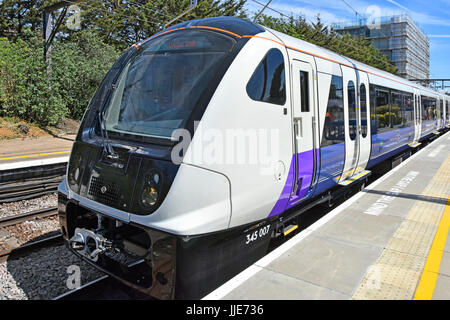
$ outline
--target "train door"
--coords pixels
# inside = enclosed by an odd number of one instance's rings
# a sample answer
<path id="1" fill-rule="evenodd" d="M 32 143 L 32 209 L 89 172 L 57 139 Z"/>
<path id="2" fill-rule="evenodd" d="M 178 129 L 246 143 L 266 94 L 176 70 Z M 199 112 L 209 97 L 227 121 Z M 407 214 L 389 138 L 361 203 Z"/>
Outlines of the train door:
<path id="1" fill-rule="evenodd" d="M 370 173 L 369 171 L 364 170 L 367 164 L 370 152 L 370 136 L 366 131 L 364 138 L 362 138 L 360 100 L 360 86 L 364 83 L 366 96 L 366 109 L 367 111 L 367 96 L 369 88 L 367 75 L 356 71 L 352 68 L 342 66 L 343 77 L 344 81 L 344 111 L 345 133 L 345 160 L 344 169 L 339 181 L 339 184 L 346 186 Z M 366 111 L 366 118 L 368 112 Z M 359 166 L 360 164 L 364 167 Z"/>
<path id="2" fill-rule="evenodd" d="M 420 141 L 422 126 L 422 111 L 420 95 L 418 90 L 414 90 L 414 117 L 415 133 L 414 140 L 411 145 L 413 146 L 417 146 L 419 139 Z"/>
<path id="3" fill-rule="evenodd" d="M 314 60 L 306 62 L 313 57 L 304 56 L 305 61 L 295 60 L 301 55 L 292 53 L 293 59 L 291 65 L 291 79 L 294 139 L 294 184 L 291 197 L 291 204 L 294 204 L 307 196 L 314 186 L 317 175 L 319 147 L 318 143 L 317 108 L 317 100 L 315 94 L 317 91 L 316 76 Z"/>

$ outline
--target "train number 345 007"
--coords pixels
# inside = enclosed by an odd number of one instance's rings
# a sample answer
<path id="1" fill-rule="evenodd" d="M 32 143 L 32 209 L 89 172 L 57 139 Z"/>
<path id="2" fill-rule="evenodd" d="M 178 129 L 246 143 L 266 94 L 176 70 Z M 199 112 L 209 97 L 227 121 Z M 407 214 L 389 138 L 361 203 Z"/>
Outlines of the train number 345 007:
<path id="1" fill-rule="evenodd" d="M 270 224 L 266 226 L 249 234 L 246 235 L 246 244 L 249 244 L 260 238 L 265 236 L 268 235 L 268 234 L 270 230 Z"/>

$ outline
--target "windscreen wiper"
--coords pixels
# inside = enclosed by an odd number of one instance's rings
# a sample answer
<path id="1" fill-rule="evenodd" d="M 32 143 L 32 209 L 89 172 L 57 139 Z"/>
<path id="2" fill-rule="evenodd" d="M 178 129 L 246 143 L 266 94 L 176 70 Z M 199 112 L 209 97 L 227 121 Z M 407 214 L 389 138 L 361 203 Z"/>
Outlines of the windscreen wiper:
<path id="1" fill-rule="evenodd" d="M 114 150 L 111 145 L 108 135 L 105 122 L 103 117 L 102 116 L 101 112 L 99 112 L 98 115 L 99 122 L 100 126 L 101 136 L 102 134 L 104 152 L 106 153 L 108 158 L 117 159 L 119 158 L 119 156 Z"/>

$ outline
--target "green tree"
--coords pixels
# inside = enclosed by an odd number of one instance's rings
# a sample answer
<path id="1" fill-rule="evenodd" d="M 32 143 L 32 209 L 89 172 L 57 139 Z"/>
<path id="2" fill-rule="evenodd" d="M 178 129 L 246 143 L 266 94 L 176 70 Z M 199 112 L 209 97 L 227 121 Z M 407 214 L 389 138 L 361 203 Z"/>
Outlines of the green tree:
<path id="1" fill-rule="evenodd" d="M 5 38 L 0 38 L 0 116 L 16 117 L 38 123 L 44 125 L 56 123 L 61 117 L 65 116 L 67 111 L 66 105 L 59 92 L 59 86 L 57 83 L 51 84 L 48 79 L 46 73 L 46 67 L 42 57 L 41 42 L 28 30 L 23 30 L 29 40 L 25 41 L 20 38 L 13 42 Z"/>
<path id="2" fill-rule="evenodd" d="M 190 0 L 138 0 L 128 1 L 106 0 L 102 1 L 94 0 L 88 0 L 78 4 L 81 9 L 81 31 L 73 32 L 62 25 L 61 37 L 69 37 L 74 34 L 86 30 L 90 30 L 94 32 L 106 43 L 114 45 L 119 48 L 123 49 L 152 35 L 162 30 L 165 24 L 189 8 Z M 198 0 L 198 6 L 173 24 L 184 21 L 201 18 L 219 16 L 230 16 L 247 17 L 244 8 L 246 0 Z"/>
<path id="3" fill-rule="evenodd" d="M 2 0 L 0 3 L 0 37 L 5 37 L 12 41 L 20 38 L 25 40 L 27 35 L 35 34 L 35 31 L 42 30 L 42 9 L 46 6 L 60 1 L 58 0 Z M 30 29 L 33 33 L 29 33 Z"/>
<path id="4" fill-rule="evenodd" d="M 113 46 L 105 43 L 96 36 L 94 32 L 88 30 L 82 33 L 74 34 L 70 41 L 56 41 L 52 53 L 52 83 L 57 83 L 59 88 L 58 92 L 64 99 L 67 106 L 69 116 L 74 119 L 81 119 L 89 100 L 97 88 L 104 76 L 120 55 L 120 51 Z"/>

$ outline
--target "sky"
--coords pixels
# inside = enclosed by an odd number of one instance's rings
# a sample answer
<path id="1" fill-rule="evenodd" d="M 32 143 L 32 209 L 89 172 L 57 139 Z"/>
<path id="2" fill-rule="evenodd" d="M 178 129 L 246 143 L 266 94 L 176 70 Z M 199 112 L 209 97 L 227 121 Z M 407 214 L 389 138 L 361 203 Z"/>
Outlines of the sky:
<path id="1" fill-rule="evenodd" d="M 288 15 L 294 14 L 294 16 L 301 15 L 306 17 L 308 21 L 314 21 L 319 13 L 322 21 L 328 24 L 345 21 L 356 22 L 356 14 L 351 8 L 357 11 L 360 15 L 368 17 L 375 13 L 374 9 L 380 12 L 381 16 L 387 16 L 403 14 L 407 13 L 428 37 L 430 42 L 430 78 L 450 78 L 450 0 L 376 0 L 372 1 L 356 0 L 272 0 L 269 7 Z M 258 12 L 263 8 L 253 0 L 248 0 L 246 6 L 249 13 L 254 12 Z M 265 14 L 269 14 L 275 16 L 280 16 L 276 12 L 266 9 Z M 269 0 L 257 0 L 258 2 L 266 4 Z"/>

